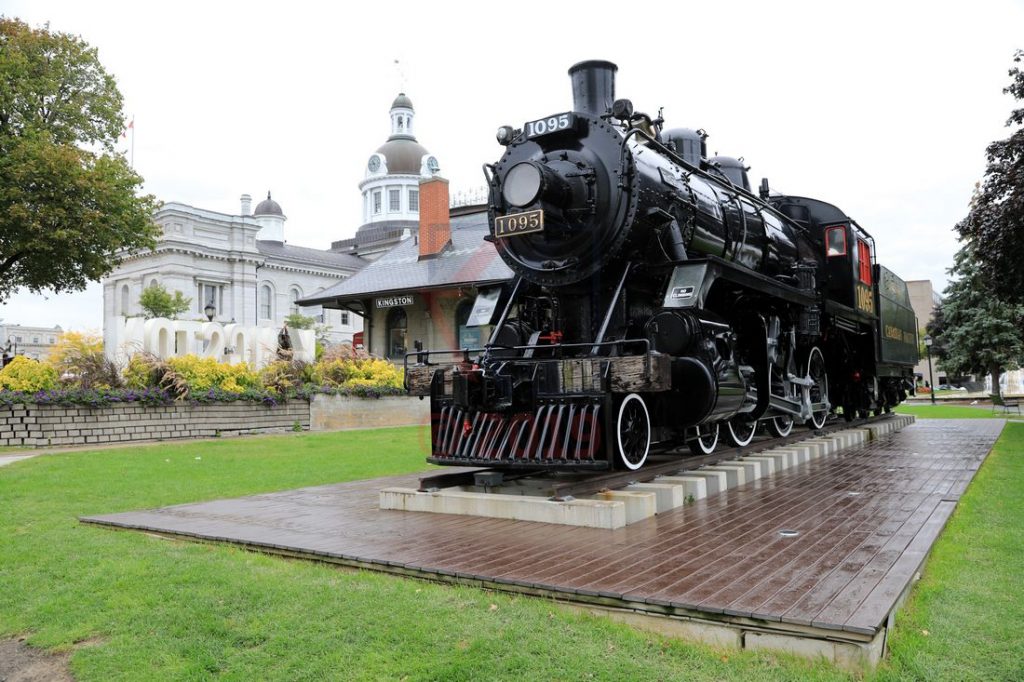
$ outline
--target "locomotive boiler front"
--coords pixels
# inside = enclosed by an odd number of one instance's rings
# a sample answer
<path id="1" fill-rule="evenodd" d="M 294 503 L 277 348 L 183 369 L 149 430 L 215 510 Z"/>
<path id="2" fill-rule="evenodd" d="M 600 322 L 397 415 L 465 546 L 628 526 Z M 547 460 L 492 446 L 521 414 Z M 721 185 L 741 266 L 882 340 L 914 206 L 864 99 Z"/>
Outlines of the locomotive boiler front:
<path id="1" fill-rule="evenodd" d="M 638 204 L 637 176 L 630 172 L 631 155 L 624 151 L 621 130 L 606 116 L 613 103 L 616 65 L 603 61 L 588 61 L 570 68 L 573 87 L 573 109 L 528 122 L 521 131 L 503 128 L 507 150 L 499 162 L 492 167 L 490 213 L 491 235 L 501 256 L 514 272 L 537 284 L 556 286 L 569 285 L 593 276 L 618 257 L 628 239 Z"/>

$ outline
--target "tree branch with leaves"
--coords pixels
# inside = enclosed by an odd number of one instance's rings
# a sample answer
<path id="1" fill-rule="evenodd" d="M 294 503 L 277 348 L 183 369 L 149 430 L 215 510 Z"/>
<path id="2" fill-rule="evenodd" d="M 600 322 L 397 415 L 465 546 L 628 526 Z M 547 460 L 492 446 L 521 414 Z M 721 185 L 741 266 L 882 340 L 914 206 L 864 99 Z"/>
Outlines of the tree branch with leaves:
<path id="1" fill-rule="evenodd" d="M 123 129 L 122 98 L 114 80 L 101 66 L 95 49 L 76 36 L 32 28 L 19 20 L 0 17 L 0 303 L 22 287 L 32 291 L 77 291 L 113 270 L 125 250 L 154 247 L 158 231 L 151 217 L 158 204 L 153 196 L 140 194 L 143 179 L 131 169 L 122 154 L 114 153 L 114 144 Z"/>
<path id="2" fill-rule="evenodd" d="M 1006 139 L 991 143 L 986 150 L 987 163 L 984 180 L 978 184 L 971 202 L 969 215 L 955 226 L 962 239 L 974 244 L 978 275 L 984 279 L 989 289 L 1008 301 L 1024 302 L 1024 190 L 1024 127 L 1024 105 L 1013 110 L 1005 125 L 1017 129 Z M 1018 50 L 1012 59 L 1015 65 L 1008 71 L 1012 81 L 1003 92 L 1012 95 L 1018 103 L 1024 103 L 1024 72 L 1020 66 L 1024 60 L 1024 50 Z"/>

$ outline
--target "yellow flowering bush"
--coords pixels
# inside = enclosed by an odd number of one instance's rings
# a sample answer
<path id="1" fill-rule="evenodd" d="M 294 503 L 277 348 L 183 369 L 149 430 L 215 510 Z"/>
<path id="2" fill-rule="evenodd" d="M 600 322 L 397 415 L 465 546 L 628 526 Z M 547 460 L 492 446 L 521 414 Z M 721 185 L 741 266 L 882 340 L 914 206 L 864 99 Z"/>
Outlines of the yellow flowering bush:
<path id="1" fill-rule="evenodd" d="M 158 371 L 154 362 L 155 358 L 151 358 L 142 353 L 137 353 L 131 357 L 123 373 L 125 386 L 132 389 L 142 389 L 158 386 L 162 375 Z"/>
<path id="2" fill-rule="evenodd" d="M 372 358 L 360 359 L 339 359 L 317 362 L 320 376 L 324 385 L 349 388 L 362 387 L 385 388 L 383 387 L 402 388 L 403 372 L 397 366 L 385 360 Z"/>
<path id="3" fill-rule="evenodd" d="M 57 371 L 51 366 L 23 356 L 15 356 L 10 363 L 0 371 L 0 389 L 13 391 L 34 392 L 45 390 L 52 390 L 57 387 L 58 379 Z"/>
<path id="4" fill-rule="evenodd" d="M 57 339 L 56 344 L 52 346 L 47 357 L 49 364 L 61 369 L 73 369 L 76 362 L 83 356 L 102 355 L 104 351 L 103 340 L 98 334 L 86 332 L 67 331 L 60 334 Z"/>
<path id="5" fill-rule="evenodd" d="M 259 375 L 244 363 L 233 364 L 222 363 L 211 357 L 203 358 L 193 355 L 169 358 L 166 362 L 169 367 L 188 387 L 190 393 L 204 392 L 213 389 L 234 393 L 240 393 L 246 390 L 259 388 L 261 384 Z"/>
<path id="6" fill-rule="evenodd" d="M 51 348 L 46 361 L 56 370 L 62 384 L 67 387 L 85 389 L 111 389 L 121 387 L 122 381 L 118 366 L 105 357 L 103 340 L 97 333 L 68 331 L 60 334 L 55 345 Z"/>

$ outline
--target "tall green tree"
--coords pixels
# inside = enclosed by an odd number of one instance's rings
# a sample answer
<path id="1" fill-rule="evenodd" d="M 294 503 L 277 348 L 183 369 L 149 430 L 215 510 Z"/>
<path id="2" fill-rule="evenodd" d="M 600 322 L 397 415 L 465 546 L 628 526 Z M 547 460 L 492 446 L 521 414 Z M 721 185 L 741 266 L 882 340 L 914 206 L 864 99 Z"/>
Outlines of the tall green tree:
<path id="1" fill-rule="evenodd" d="M 943 328 L 939 332 L 938 343 L 944 350 L 943 366 L 950 374 L 989 374 L 992 380 L 992 393 L 994 398 L 998 395 L 1000 375 L 1003 371 L 1017 367 L 1024 359 L 1024 305 L 1002 301 L 989 287 L 975 256 L 973 246 L 967 243 L 956 255 L 954 267 L 949 271 L 954 278 L 945 291 L 946 297 L 942 305 Z"/>
<path id="2" fill-rule="evenodd" d="M 49 290 L 56 292 L 82 290 L 88 281 L 100 279 L 117 264 L 120 250 L 153 247 L 158 231 L 151 218 L 157 204 L 153 197 L 139 195 L 143 179 L 130 168 L 122 155 L 114 153 L 114 144 L 123 130 L 122 99 L 114 80 L 98 61 L 97 51 L 77 36 L 49 31 L 48 25 L 35 30 L 19 20 L 0 17 L 0 303 L 21 287 L 34 292 Z"/>
<path id="3" fill-rule="evenodd" d="M 984 180 L 979 186 L 972 200 L 969 215 L 955 226 L 963 239 L 972 241 L 976 248 L 978 272 L 986 281 L 988 286 L 1005 300 L 1024 302 L 1024 195 L 1024 118 L 1024 105 L 1012 110 L 1006 126 L 1017 129 L 1006 139 L 991 143 L 986 150 L 987 164 Z M 1024 73 L 1020 66 L 1024 56 L 1024 50 L 1018 50 L 1013 59 L 1015 66 L 1008 71 L 1012 82 L 1003 91 L 1013 96 L 1018 103 L 1024 104 Z"/>
<path id="4" fill-rule="evenodd" d="M 139 298 L 139 304 L 143 311 L 146 318 L 154 318 L 158 317 L 174 319 L 178 315 L 189 310 L 192 299 L 183 295 L 181 291 L 175 291 L 173 295 L 162 285 L 155 283 L 145 288 Z"/>

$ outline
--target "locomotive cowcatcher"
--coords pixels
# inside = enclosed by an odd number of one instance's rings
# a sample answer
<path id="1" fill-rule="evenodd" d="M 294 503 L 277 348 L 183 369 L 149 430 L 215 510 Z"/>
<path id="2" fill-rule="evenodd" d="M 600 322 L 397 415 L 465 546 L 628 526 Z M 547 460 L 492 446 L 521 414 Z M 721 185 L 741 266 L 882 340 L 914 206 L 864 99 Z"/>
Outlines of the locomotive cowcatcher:
<path id="1" fill-rule="evenodd" d="M 489 187 L 490 240 L 516 276 L 508 285 L 480 292 L 468 322 L 489 331 L 484 348 L 417 351 L 406 356 L 406 384 L 411 394 L 431 397 L 432 463 L 534 469 L 640 469 L 652 451 L 687 445 L 697 454 L 714 451 L 721 433 L 734 445 L 748 444 L 761 424 L 777 435 L 787 435 L 796 421 L 820 428 L 838 407 L 845 418 L 888 411 L 913 388 L 912 366 L 917 362 L 917 326 L 904 281 L 875 262 L 875 243 L 871 235 L 837 207 L 819 200 L 771 193 L 766 179 L 754 195 L 742 159 L 707 157 L 704 131 L 665 128 L 663 119 L 634 111 L 631 101 L 614 97 L 615 64 L 590 60 L 571 67 L 573 109 L 498 130 L 498 141 L 507 148 L 499 162 L 484 167 Z"/>

